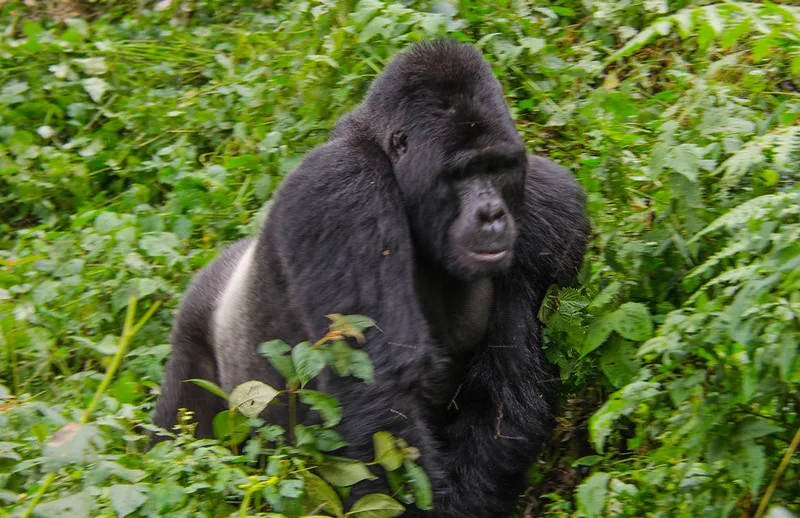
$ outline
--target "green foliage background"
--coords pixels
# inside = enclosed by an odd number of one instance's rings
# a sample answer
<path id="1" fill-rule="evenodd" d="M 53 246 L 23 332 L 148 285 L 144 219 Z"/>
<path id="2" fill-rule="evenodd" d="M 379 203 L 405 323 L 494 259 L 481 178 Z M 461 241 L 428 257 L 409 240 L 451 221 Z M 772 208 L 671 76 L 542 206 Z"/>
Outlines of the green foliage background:
<path id="1" fill-rule="evenodd" d="M 241 456 L 207 440 L 143 454 L 147 442 L 137 424 L 147 423 L 162 372 L 172 314 L 193 272 L 212 260 L 221 246 L 251 233 L 268 211 L 270 195 L 305 152 L 324 141 L 335 119 L 355 106 L 390 58 L 413 41 L 448 36 L 477 44 L 493 64 L 528 147 L 570 168 L 586 189 L 595 234 L 580 280 L 572 287 L 552 290 L 539 316 L 546 324 L 547 355 L 561 370 L 564 406 L 556 440 L 530 474 L 532 486 L 519 513 L 550 516 L 785 516 L 800 512 L 800 462 L 794 454 L 800 439 L 800 220 L 800 8 L 783 3 L 596 0 L 541 2 L 249 1 L 67 2 L 72 19 L 48 2 L 0 3 L 0 261 L 0 515 L 24 515 L 38 497 L 34 514 L 44 516 L 222 516 L 241 508 L 241 516 L 268 512 L 268 500 L 250 499 L 255 469 Z M 139 299 L 139 313 L 163 301 L 135 335 L 109 388 L 97 390 L 120 341 L 131 292 Z M 78 436 L 81 448 L 60 449 L 56 431 L 80 418 L 94 408 Z M 270 487 L 290 499 L 309 489 L 279 470 Z"/>

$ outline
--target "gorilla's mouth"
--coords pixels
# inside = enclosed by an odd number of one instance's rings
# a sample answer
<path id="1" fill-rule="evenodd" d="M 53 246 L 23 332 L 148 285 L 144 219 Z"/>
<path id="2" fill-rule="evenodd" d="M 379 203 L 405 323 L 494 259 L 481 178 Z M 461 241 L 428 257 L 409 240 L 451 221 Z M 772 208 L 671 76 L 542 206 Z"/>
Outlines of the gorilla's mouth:
<path id="1" fill-rule="evenodd" d="M 478 252 L 468 251 L 468 254 L 472 257 L 482 262 L 492 263 L 502 261 L 508 254 L 510 250 L 501 250 L 499 251 L 488 251 Z"/>

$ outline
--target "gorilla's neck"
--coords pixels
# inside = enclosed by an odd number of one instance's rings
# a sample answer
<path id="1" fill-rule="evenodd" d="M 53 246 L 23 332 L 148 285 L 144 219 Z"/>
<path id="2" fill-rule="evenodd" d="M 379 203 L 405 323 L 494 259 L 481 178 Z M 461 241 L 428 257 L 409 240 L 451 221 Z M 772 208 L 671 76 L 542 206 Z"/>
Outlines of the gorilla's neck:
<path id="1" fill-rule="evenodd" d="M 429 326 L 436 342 L 442 346 L 447 355 L 454 359 L 468 355 L 480 345 L 486 333 L 493 302 L 493 278 L 483 278 L 467 281 L 453 278 L 438 269 L 417 261 L 415 278 L 417 291 Z"/>

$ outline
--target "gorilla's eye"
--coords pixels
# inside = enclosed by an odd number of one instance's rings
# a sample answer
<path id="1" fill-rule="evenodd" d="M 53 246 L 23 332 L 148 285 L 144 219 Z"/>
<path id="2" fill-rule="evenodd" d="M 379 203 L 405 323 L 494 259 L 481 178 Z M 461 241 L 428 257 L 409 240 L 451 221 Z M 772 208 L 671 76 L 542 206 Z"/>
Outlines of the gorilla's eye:
<path id="1" fill-rule="evenodd" d="M 399 155 L 405 153 L 407 146 L 407 138 L 404 132 L 398 130 L 393 133 L 391 139 L 391 146 L 394 151 Z"/>
<path id="2" fill-rule="evenodd" d="M 456 112 L 455 106 L 451 102 L 449 99 L 440 99 L 437 103 L 437 107 L 441 110 L 447 113 L 452 114 Z"/>

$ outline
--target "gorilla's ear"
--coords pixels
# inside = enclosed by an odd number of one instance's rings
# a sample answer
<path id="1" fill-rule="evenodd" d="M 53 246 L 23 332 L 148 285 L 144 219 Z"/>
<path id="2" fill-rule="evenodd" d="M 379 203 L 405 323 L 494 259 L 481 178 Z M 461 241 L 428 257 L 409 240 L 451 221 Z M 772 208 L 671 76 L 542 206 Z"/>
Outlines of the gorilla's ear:
<path id="1" fill-rule="evenodd" d="M 407 148 L 407 137 L 405 133 L 401 130 L 397 130 L 392 134 L 390 144 L 392 154 L 397 157 L 402 156 L 406 152 Z"/>

